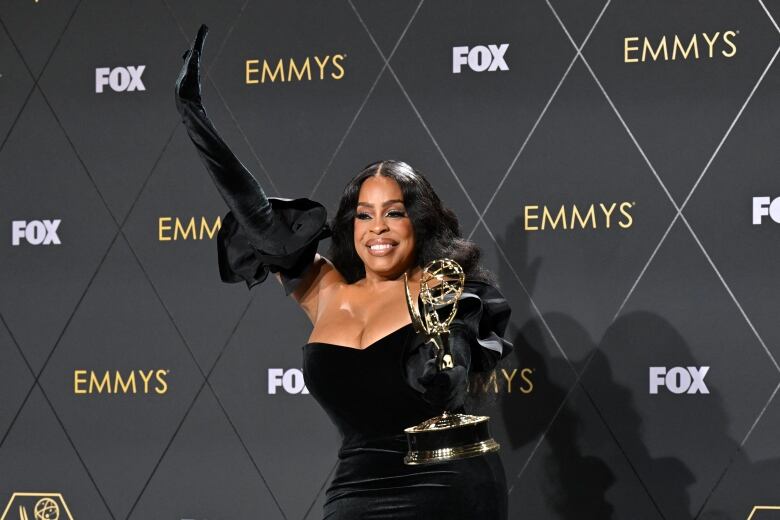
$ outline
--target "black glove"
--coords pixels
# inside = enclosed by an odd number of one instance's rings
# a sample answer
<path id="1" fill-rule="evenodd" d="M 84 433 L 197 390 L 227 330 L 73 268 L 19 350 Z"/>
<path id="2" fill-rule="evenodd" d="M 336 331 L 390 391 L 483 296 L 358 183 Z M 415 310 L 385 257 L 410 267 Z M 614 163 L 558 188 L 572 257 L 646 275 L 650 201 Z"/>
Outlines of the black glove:
<path id="1" fill-rule="evenodd" d="M 200 60 L 202 49 L 208 30 L 207 25 L 201 25 L 191 49 L 183 54 L 184 63 L 175 85 L 175 98 L 176 106 L 189 135 L 220 193 L 253 246 L 259 249 L 278 250 L 290 236 L 290 229 L 274 217 L 271 204 L 255 178 L 236 157 L 218 134 L 201 103 Z"/>
<path id="2" fill-rule="evenodd" d="M 439 370 L 435 354 L 425 362 L 422 375 L 417 378 L 417 382 L 425 389 L 422 398 L 436 408 L 448 411 L 459 411 L 464 405 L 466 394 L 468 372 L 471 358 L 470 337 L 465 327 L 456 327 L 450 329 L 447 340 L 453 363 L 453 368 Z M 431 348 L 431 352 L 435 353 L 435 349 Z"/>
<path id="3" fill-rule="evenodd" d="M 182 112 L 183 104 L 187 102 L 201 104 L 200 67 L 200 58 L 205 40 L 209 29 L 206 25 L 201 25 L 194 41 L 192 48 L 187 50 L 183 55 L 184 65 L 180 71 L 179 75 L 176 82 L 176 106 L 180 113 Z"/>

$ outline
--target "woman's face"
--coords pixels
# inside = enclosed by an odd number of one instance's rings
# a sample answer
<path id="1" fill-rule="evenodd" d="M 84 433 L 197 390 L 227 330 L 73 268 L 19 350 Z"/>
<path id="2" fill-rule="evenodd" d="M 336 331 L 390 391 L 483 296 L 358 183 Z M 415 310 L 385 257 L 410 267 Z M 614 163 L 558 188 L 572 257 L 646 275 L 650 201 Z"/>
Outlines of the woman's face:
<path id="1" fill-rule="evenodd" d="M 399 276 L 411 266 L 414 260 L 415 240 L 413 227 L 403 202 L 403 197 L 400 187 L 394 179 L 379 175 L 367 178 L 361 185 L 354 223 L 354 244 L 358 255 L 363 261 L 367 275 L 371 272 L 383 277 L 394 278 Z"/>

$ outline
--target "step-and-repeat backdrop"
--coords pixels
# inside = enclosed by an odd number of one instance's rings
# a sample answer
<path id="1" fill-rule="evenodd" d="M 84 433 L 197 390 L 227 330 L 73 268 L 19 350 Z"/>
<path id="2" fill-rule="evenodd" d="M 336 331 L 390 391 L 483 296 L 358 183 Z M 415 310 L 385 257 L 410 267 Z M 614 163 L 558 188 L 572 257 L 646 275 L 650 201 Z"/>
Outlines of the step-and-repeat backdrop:
<path id="1" fill-rule="evenodd" d="M 509 335 L 517 350 L 494 371 L 470 383 L 502 447 L 512 519 L 766 519 L 780 516 L 780 399 L 774 399 L 780 382 L 780 245 L 780 63 L 780 3 L 766 0 L 657 0 L 373 1 L 13 0 L 0 6 L 0 519 L 80 519 L 318 519 L 337 458 L 338 433 L 303 384 L 301 351 L 312 325 L 274 279 L 252 289 L 219 281 L 214 236 L 227 209 L 201 165 L 174 108 L 173 89 L 182 56 L 202 22 L 211 26 L 204 57 L 204 103 L 222 135 L 272 196 L 314 198 L 333 211 L 345 185 L 364 165 L 379 159 L 403 159 L 425 174 L 460 219 L 463 234 L 477 241 L 514 310 Z"/>

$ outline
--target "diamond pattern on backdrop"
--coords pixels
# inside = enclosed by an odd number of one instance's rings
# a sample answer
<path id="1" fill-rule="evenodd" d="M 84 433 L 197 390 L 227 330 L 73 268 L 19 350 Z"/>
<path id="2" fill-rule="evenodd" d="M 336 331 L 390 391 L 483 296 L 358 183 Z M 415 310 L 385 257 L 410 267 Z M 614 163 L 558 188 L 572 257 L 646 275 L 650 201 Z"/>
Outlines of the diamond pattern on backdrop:
<path id="1" fill-rule="evenodd" d="M 575 372 L 547 328 L 546 322 L 540 319 L 536 309 L 529 297 L 497 250 L 497 245 L 483 248 L 483 263 L 498 277 L 501 292 L 512 304 L 511 324 L 506 336 L 514 345 L 514 352 L 498 365 L 494 382 L 490 373 L 474 379 L 471 393 L 479 410 L 491 417 L 491 433 L 500 445 L 508 483 L 511 488 L 520 479 L 543 439 L 550 424 L 559 412 L 576 380 Z M 528 282 L 525 288 L 533 294 L 537 261 L 524 256 L 516 259 L 512 267 Z M 480 244 L 490 244 L 491 238 L 480 225 L 474 238 Z M 496 235 L 500 245 L 506 247 L 506 240 L 514 241 L 514 234 Z"/>
<path id="2" fill-rule="evenodd" d="M 573 387 L 564 406 L 558 413 L 524 472 L 515 482 L 510 492 L 510 511 L 521 511 L 530 518 L 574 519 L 579 518 L 604 518 L 654 520 L 669 518 L 660 512 L 641 480 L 637 476 L 631 462 L 614 439 L 612 433 L 605 425 L 602 417 L 580 385 Z M 612 388 L 624 398 L 628 398 L 627 390 L 616 385 Z M 680 469 L 672 464 L 663 469 L 673 472 Z M 597 358 L 592 364 L 600 364 Z"/>
<path id="3" fill-rule="evenodd" d="M 500 441 L 510 487 L 510 509 L 541 518 L 591 517 L 596 518 L 662 518 L 640 479 L 636 476 L 630 461 L 610 430 L 602 422 L 601 414 L 575 376 L 594 360 L 599 367 L 605 366 L 604 358 L 588 331 L 568 314 L 550 311 L 539 317 L 525 291 L 536 294 L 536 281 L 543 265 L 539 257 L 529 256 L 526 240 L 514 239 L 519 234 L 509 232 L 505 235 L 499 235 L 495 254 L 487 249 L 486 261 L 502 282 L 502 290 L 513 304 L 513 322 L 517 331 L 510 335 L 516 349 L 513 355 L 518 361 L 509 365 L 532 369 L 533 391 L 527 396 L 506 395 L 499 399 L 500 415 L 489 409 L 496 439 Z M 589 357 L 578 360 L 569 359 L 549 330 L 578 346 L 577 354 L 591 353 Z M 618 387 L 607 363 L 601 374 L 616 394 L 629 398 L 629 389 Z M 499 258 L 500 251 L 516 249 L 511 266 Z M 488 240 L 477 231 L 476 240 L 480 243 Z M 517 279 L 525 280 L 522 289 Z M 530 303 L 525 306 L 518 304 L 524 300 Z M 511 247 L 506 242 L 520 242 Z"/>
<path id="4" fill-rule="evenodd" d="M 312 197 L 316 200 L 327 201 L 329 218 L 335 217 L 339 200 L 347 183 L 365 166 L 378 160 L 385 159 L 403 160 L 425 175 L 434 187 L 453 184 L 455 180 L 396 83 L 388 73 L 384 73 L 346 136 L 327 173 L 320 180 Z M 458 189 L 442 202 L 459 216 L 462 230 L 470 229 L 476 222 L 476 216 L 466 196 Z"/>
<path id="5" fill-rule="evenodd" d="M 758 2 L 743 2 L 737 10 L 729 0 L 710 1 L 704 10 L 697 2 L 613 0 L 583 53 L 672 195 L 679 202 L 687 194 L 707 160 L 779 43 L 778 34 Z M 687 49 L 696 34 L 695 47 L 684 57 L 683 48 Z M 667 45 L 665 54 L 661 42 L 665 36 Z M 659 55 L 653 59 L 650 49 Z"/>
<path id="6" fill-rule="evenodd" d="M 738 445 L 746 435 L 780 380 L 776 367 L 767 361 L 766 353 L 745 321 L 685 228 L 679 225 L 673 229 L 656 258 L 618 317 L 605 334 L 599 348 L 607 366 L 621 367 L 610 379 L 599 365 L 591 362 L 582 380 L 616 437 L 666 518 L 695 518 Z M 703 380 L 704 387 L 697 388 L 689 376 L 667 377 L 654 395 L 648 387 L 650 367 L 660 367 L 670 372 L 675 367 L 695 368 L 710 367 Z M 610 382 L 613 378 L 618 387 L 625 388 L 628 392 L 617 392 Z M 677 465 L 679 471 L 667 470 Z"/>
<path id="7" fill-rule="evenodd" d="M 107 250 L 114 231 L 114 225 L 103 204 L 40 93 L 36 90 L 27 104 L 0 155 L 0 218 L 7 233 L 4 238 L 6 250 L 0 258 L 0 311 L 36 374 L 51 352 Z M 51 243 L 34 244 L 20 236 L 18 246 L 11 246 L 11 221 L 39 222 L 28 226 L 43 229 L 43 221 L 49 221 L 55 230 L 53 235 L 46 233 Z M 46 143 L 38 149 L 26 145 L 31 142 Z M 31 234 L 34 243 L 48 238 Z M 66 205 L 62 201 L 74 201 Z"/>
<path id="8" fill-rule="evenodd" d="M 29 369 L 13 338 L 1 321 L 0 323 L 0 393 L 3 397 L 0 401 L 0 444 L 1 446 L 12 421 L 26 401 L 34 381 Z"/>
<path id="9" fill-rule="evenodd" d="M 280 519 L 285 518 L 278 510 L 278 506 L 258 473 L 244 447 L 238 440 L 211 392 L 206 390 L 200 393 L 181 428 L 129 519 L 172 518 L 247 518 Z"/>
<path id="10" fill-rule="evenodd" d="M 178 28 L 169 11 L 156 0 L 129 2 L 118 0 L 83 0 L 41 80 L 41 86 L 114 216 L 118 221 L 124 219 L 154 163 L 178 121 L 172 99 L 172 87 L 181 64 L 182 42 Z M 121 68 L 129 69 L 127 73 L 116 73 L 116 84 L 101 85 L 102 92 L 97 92 L 98 68 L 110 69 L 102 72 L 103 81 L 109 81 L 114 70 Z M 139 75 L 141 85 L 137 85 L 129 70 L 130 66 Z M 126 31 L 125 27 L 139 27 L 138 31 Z M 80 59 L 85 55 L 91 56 L 91 60 Z"/>
<path id="11" fill-rule="evenodd" d="M 527 2 L 503 3 L 483 2 L 475 10 L 470 3 L 459 3 L 430 1 L 425 3 L 391 61 L 391 65 L 422 118 L 439 144 L 444 155 L 472 200 L 480 209 L 485 205 L 505 170 L 494 166 L 509 164 L 512 152 L 519 147 L 574 54 L 543 0 Z M 478 73 L 464 65 L 459 73 L 453 73 L 453 47 L 499 46 L 509 44 L 503 56 L 508 70 L 487 70 Z M 545 40 L 544 52 L 538 52 L 536 43 Z"/>
<path id="12" fill-rule="evenodd" d="M 765 10 L 768 17 L 777 31 L 780 32 L 780 27 L 777 22 L 777 21 L 780 16 L 780 5 L 774 0 L 760 0 L 759 3 L 761 7 Z"/>
<path id="13" fill-rule="evenodd" d="M 78 451 L 105 497 L 114 516 L 126 518 L 132 505 L 161 456 L 200 387 L 200 373 L 191 353 L 183 342 L 124 240 L 117 239 L 41 377 L 41 384 L 56 408 Z"/>
<path id="14" fill-rule="evenodd" d="M 242 471 L 262 487 L 257 505 L 267 515 L 289 518 L 316 518 L 322 506 L 323 491 L 330 477 L 337 438 L 325 439 L 333 448 L 322 448 L 323 440 L 316 432 L 334 433 L 323 412 L 311 399 L 301 395 L 267 395 L 265 374 L 251 373 L 245 381 L 235 375 L 277 364 L 293 369 L 300 360 L 298 348 L 306 338 L 289 338 L 290 327 L 280 316 L 297 316 L 302 331 L 309 328 L 301 314 L 273 282 L 254 290 L 255 301 L 242 319 L 248 297 L 244 294 L 221 315 L 209 312 L 208 302 L 187 308 L 164 272 L 177 262 L 177 255 L 213 257 L 213 250 L 200 252 L 202 244 L 187 244 L 172 255 L 159 257 L 153 252 L 158 245 L 147 236 L 146 212 L 165 207 L 162 198 L 167 186 L 178 183 L 195 168 L 192 158 L 187 159 L 184 135 L 172 136 L 176 121 L 169 93 L 183 51 L 201 20 L 214 27 L 207 46 L 206 67 L 215 66 L 214 83 L 207 79 L 206 103 L 234 148 L 274 195 L 303 196 L 312 191 L 329 198 L 322 201 L 332 205 L 339 192 L 328 193 L 336 178 L 342 183 L 363 164 L 349 155 L 374 147 L 372 138 L 366 138 L 366 123 L 391 118 L 417 134 L 417 141 L 379 129 L 389 147 L 420 157 L 413 162 L 431 176 L 437 189 L 448 191 L 446 198 L 482 246 L 486 263 L 499 275 L 499 279 L 514 308 L 512 334 L 520 348 L 504 368 L 535 365 L 534 380 L 539 394 L 499 397 L 500 414 L 493 413 L 499 439 L 504 444 L 512 514 L 532 510 L 538 515 L 568 517 L 573 511 L 632 518 L 693 517 L 697 511 L 714 516 L 727 510 L 741 517 L 749 499 L 741 497 L 726 508 L 724 499 L 744 475 L 771 475 L 771 464 L 759 466 L 754 462 L 773 455 L 760 446 L 766 446 L 764 421 L 773 422 L 777 377 L 776 365 L 772 361 L 776 331 L 749 289 L 757 283 L 732 263 L 735 250 L 725 250 L 726 241 L 718 241 L 712 223 L 706 219 L 712 189 L 726 182 L 719 168 L 727 169 L 739 152 L 728 152 L 732 138 L 736 149 L 760 138 L 748 135 L 759 118 L 769 96 L 758 89 L 768 66 L 776 58 L 779 28 L 771 16 L 776 6 L 758 1 L 741 4 L 736 17 L 731 5 L 716 3 L 703 15 L 676 4 L 662 10 L 657 5 L 616 0 L 584 7 L 579 0 L 553 0 L 492 8 L 488 3 L 472 9 L 443 5 L 437 10 L 434 1 L 377 6 L 363 1 L 312 5 L 292 2 L 274 7 L 273 14 L 255 4 L 235 2 L 219 9 L 200 3 L 189 8 L 176 0 L 150 1 L 128 8 L 128 4 L 87 2 L 19 3 L 0 13 L 0 22 L 34 78 L 43 73 L 42 93 L 34 92 L 24 110 L 21 105 L 29 80 L 0 84 L 1 89 L 10 83 L 17 107 L 8 104 L 8 115 L 0 115 L 0 131 L 9 132 L 8 139 L 0 153 L 0 189 L 6 220 L 18 218 L 17 204 L 30 208 L 30 199 L 15 200 L 10 194 L 28 191 L 7 189 L 36 178 L 36 186 L 48 186 L 53 172 L 69 181 L 68 187 L 51 186 L 48 201 L 79 200 L 73 207 L 84 208 L 84 193 L 90 201 L 84 213 L 101 216 L 93 221 L 105 223 L 90 234 L 93 246 L 103 245 L 85 256 L 102 264 L 115 221 L 128 221 L 114 247 L 121 251 L 121 264 L 138 279 L 131 293 L 146 292 L 147 307 L 158 310 L 146 316 L 157 321 L 159 330 L 172 330 L 177 354 L 192 357 L 189 393 L 174 404 L 180 412 L 166 423 L 173 430 L 155 439 L 158 453 L 135 462 L 134 470 L 116 478 L 96 458 L 96 448 L 80 448 L 86 435 L 99 435 L 73 420 L 80 412 L 57 386 L 63 384 L 61 366 L 68 361 L 66 353 L 95 347 L 77 341 L 86 328 L 81 321 L 86 314 L 112 313 L 109 309 L 98 309 L 93 292 L 108 299 L 109 292 L 102 283 L 91 287 L 95 264 L 71 261 L 56 264 L 83 267 L 74 278 L 59 277 L 56 282 L 69 280 L 68 295 L 45 293 L 44 307 L 56 316 L 40 329 L 31 313 L 32 299 L 25 308 L 21 281 L 10 274 L 7 261 L 15 255 L 0 255 L 5 278 L 17 284 L 15 290 L 0 293 L 0 322 L 9 328 L 12 344 L 14 340 L 35 372 L 44 366 L 43 387 L 34 386 L 21 412 L 10 418 L 8 436 L 0 439 L 0 467 L 42 467 L 33 457 L 43 452 L 46 461 L 67 459 L 73 448 L 78 462 L 66 460 L 55 466 L 73 469 L 68 479 L 45 481 L 68 491 L 68 503 L 91 518 L 117 518 L 116 510 L 124 510 L 124 518 L 158 512 L 169 494 L 183 493 L 165 478 L 191 462 L 186 459 L 187 449 L 200 450 L 194 424 L 207 420 L 235 458 L 242 450 L 248 457 Z M 611 245 L 607 235 L 605 244 L 628 259 L 618 285 L 604 274 L 596 290 L 608 292 L 609 305 L 599 301 L 593 308 L 550 297 L 546 270 L 552 261 L 562 262 L 556 255 L 546 254 L 526 235 L 515 232 L 518 222 L 506 216 L 498 220 L 504 197 L 524 197 L 528 173 L 524 167 L 545 156 L 535 150 L 545 135 L 551 144 L 562 137 L 575 141 L 557 107 L 567 99 L 571 111 L 583 101 L 567 91 L 581 86 L 607 121 L 605 100 L 619 124 L 609 139 L 615 142 L 631 141 L 636 151 L 621 145 L 619 153 L 636 161 L 632 170 L 645 173 L 633 179 L 654 202 L 647 222 L 651 227 L 639 234 L 648 244 Z M 636 380 L 624 381 L 628 376 L 611 367 L 618 364 L 641 369 L 642 357 L 620 360 L 622 353 L 614 339 L 627 318 L 637 317 L 637 301 L 663 316 L 689 345 L 692 362 L 698 362 L 711 349 L 707 340 L 728 324 L 725 337 L 731 340 L 718 354 L 725 359 L 734 355 L 733 344 L 745 345 L 732 379 L 710 376 L 716 389 L 704 409 L 718 409 L 723 420 L 706 435 L 725 449 L 706 461 L 698 451 L 680 455 L 657 433 L 662 425 Z M 531 20 L 532 24 L 518 38 L 540 33 L 545 44 L 545 54 L 523 54 L 521 60 L 531 73 L 541 73 L 535 81 L 519 78 L 521 88 L 529 89 L 526 97 L 490 79 L 471 82 L 475 74 L 453 88 L 451 75 L 442 76 L 450 89 L 430 91 L 431 85 L 417 82 L 417 78 L 451 66 L 451 48 L 467 26 L 472 38 L 466 45 L 483 43 L 479 35 L 494 38 L 494 30 L 483 33 L 480 28 L 506 26 L 508 31 Z M 634 76 L 621 74 L 627 64 L 615 62 L 614 41 L 622 42 L 619 21 L 639 20 L 649 36 L 689 30 L 693 25 L 706 22 L 713 26 L 694 30 L 719 30 L 720 25 L 741 23 L 736 58 L 724 63 L 689 63 L 687 68 L 673 68 L 680 63 L 651 63 Z M 299 59 L 328 52 L 347 52 L 345 79 L 331 82 L 249 85 L 242 83 L 246 59 Z M 138 49 L 152 49 L 145 59 L 150 65 L 148 97 L 131 99 L 128 93 L 104 104 L 89 89 L 97 63 L 74 59 L 74 47 L 80 47 L 79 57 L 96 53 L 112 60 L 111 66 L 125 66 L 122 56 L 138 57 Z M 636 84 L 651 85 L 655 83 L 694 93 L 686 96 L 692 102 L 678 110 L 668 103 L 648 116 L 645 100 L 636 98 Z M 709 323 L 715 320 L 715 326 L 683 324 L 661 302 L 668 302 L 668 297 L 658 289 L 649 290 L 650 283 L 673 293 L 693 280 L 699 280 L 707 312 L 701 313 L 701 302 L 684 293 L 677 302 L 687 308 L 684 317 Z M 220 207 L 200 168 L 195 197 L 202 202 L 201 212 Z M 585 473 L 590 477 L 587 496 L 575 496 L 554 487 Z M 745 373 L 761 374 L 745 396 L 746 407 L 736 407 L 735 387 L 745 380 Z M 268 449 L 269 439 L 278 444 L 292 442 L 302 459 L 285 467 L 284 452 Z M 484 117 L 480 109 L 494 112 L 473 133 L 457 121 L 446 123 L 455 114 L 474 119 Z M 0 480 L 0 493 L 9 494 L 18 484 L 35 486 L 42 481 L 38 472 L 31 479 Z M 145 28 L 114 47 L 105 42 L 117 42 L 116 26 L 130 23 Z M 465 92 L 469 85 L 482 88 L 492 84 L 495 94 L 476 107 L 466 106 L 463 100 L 484 99 L 481 92 Z M 256 341 L 264 336 L 297 350 L 266 350 L 256 351 Z M 206 260 L 178 276 L 207 280 L 209 274 Z M 55 143 L 50 149 L 31 157 L 21 152 L 27 142 Z M 9 69 L 24 77 L 13 52 L 0 50 L 0 59 L 9 59 Z M 681 210 L 701 181 L 704 189 L 692 199 L 691 224 Z M 314 461 L 314 469 L 304 476 L 302 489 L 295 490 L 301 477 L 292 470 Z M 301 411 L 312 423 L 311 431 L 299 432 L 295 418 Z M 484 129 L 493 128 L 500 123 L 507 129 L 496 136 L 506 142 L 490 141 Z M 61 166 L 53 167 L 52 155 L 71 163 L 69 175 L 63 177 Z M 678 486 L 672 489 L 653 472 L 676 475 Z M 454 30 L 430 41 L 424 30 L 443 32 L 448 22 Z M 213 288 L 216 293 L 227 295 L 241 292 L 242 286 Z M 46 23 L 40 33 L 19 31 L 32 23 Z M 125 126 L 117 129 L 116 118 L 104 119 L 104 114 L 118 111 Z M 637 433 L 638 410 L 645 422 L 646 437 Z M 508 16 L 508 9 L 524 9 L 534 16 Z M 560 470 L 561 453 L 572 453 L 571 463 Z M 743 451 L 734 451 L 743 443 L 747 451 L 754 446 L 749 465 Z M 745 232 L 741 214 L 735 221 L 749 241 L 755 235 Z M 686 261 L 696 265 L 695 274 L 685 278 Z M 667 258 L 679 251 L 685 252 L 679 265 Z M 44 362 L 51 349 L 56 348 L 51 368 Z M 51 435 L 47 438 L 23 435 L 33 430 Z M 559 169 L 563 181 L 577 168 Z M 183 299 L 210 299 L 196 291 Z M 751 112 L 752 89 L 756 89 L 757 108 Z M 671 401 L 668 408 L 682 410 L 684 402 Z M 188 514 L 168 503 L 171 515 Z M 708 161 L 713 161 L 713 180 L 707 179 Z M 262 422 L 266 417 L 284 417 L 279 423 Z M 374 156 L 364 162 L 387 156 L 378 147 Z M 54 209 L 66 215 L 74 210 L 57 205 Z M 517 410 L 535 415 L 530 424 Z M 191 206 L 174 202 L 173 206 L 187 212 Z M 117 441 L 102 434 L 98 442 L 109 443 Z M 476 168 L 485 161 L 492 167 L 486 172 Z M 79 74 L 66 69 L 72 64 L 82 67 Z M 451 100 L 437 109 L 435 98 Z M 44 129 L 42 133 L 32 132 L 33 121 Z M 604 98 L 595 102 L 593 84 Z M 656 113 L 664 116 L 665 126 L 658 126 Z M 14 172 L 20 169 L 27 173 L 21 182 Z M 582 510 L 583 499 L 598 498 Z M 431 45 L 432 41 L 442 49 L 441 59 Z M 190 167 L 177 169 L 178 157 Z M 643 348 L 647 352 L 659 347 L 655 342 Z M 723 167 L 717 156 L 724 144 Z M 739 127 L 744 108 L 746 130 Z M 586 142 L 593 130 L 580 132 Z M 240 320 L 234 338 L 232 321 Z M 259 403 L 249 409 L 241 406 L 245 402 Z M 29 259 L 24 264 L 27 271 L 35 264 Z M 159 114 L 170 114 L 170 124 L 160 123 L 167 117 Z M 207 375 L 215 372 L 213 389 Z M 560 160 L 547 152 L 546 161 Z M 112 259 L 100 272 L 114 267 Z M 51 404 L 46 402 L 48 394 L 56 395 Z M 775 80 L 768 74 L 768 91 Z M 547 128 L 564 128 L 550 135 Z M 63 345 L 57 340 L 64 326 Z M 720 101 L 714 109 L 711 100 L 714 96 Z M 146 23 L 129 22 L 143 16 Z M 398 36 L 404 37 L 393 54 Z M 67 191 L 75 185 L 79 196 Z M 69 315 L 75 308 L 77 315 L 71 322 Z M 432 56 L 421 65 L 420 56 Z M 115 321 L 112 327 L 121 329 L 124 325 Z M 205 506 L 194 513 L 212 511 Z M 53 119 L 48 104 L 52 106 L 57 118 Z M 585 432 L 573 439 L 572 431 Z M 606 308 L 612 306 L 612 323 Z M 52 304 L 64 297 L 62 306 Z M 735 214 L 750 211 L 734 208 Z M 135 202 L 142 209 L 132 212 Z M 655 445 L 658 454 L 647 451 Z M 583 54 L 576 52 L 585 42 Z M 667 278 L 678 282 L 665 285 Z M 209 497 L 209 488 L 200 497 Z M 685 153 L 669 153 L 680 148 Z M 628 182 L 624 190 L 635 188 Z M 568 312 L 567 305 L 579 311 Z M 520 184 L 514 194 L 513 183 Z M 58 274 L 42 272 L 44 277 Z M 327 18 L 329 27 L 320 23 Z M 60 133 L 64 127 L 66 142 Z M 594 374 L 602 376 L 594 383 Z"/>
<path id="15" fill-rule="evenodd" d="M 0 106 L 0 151 L 11 126 L 17 118 L 31 92 L 33 81 L 25 65 L 2 26 L 0 24 L 0 96 L 4 101 Z"/>
<path id="16" fill-rule="evenodd" d="M 10 35 L 32 75 L 37 79 L 45 68 L 53 52 L 60 43 L 63 32 L 67 29 L 81 0 L 64 0 L 53 2 L 37 2 L 31 1 L 3 2 L 3 7 L 0 17 L 3 25 Z"/>
<path id="17" fill-rule="evenodd" d="M 13 468 L 13 471 L 0 471 L 0 487 L 4 502 L 15 492 L 45 491 L 61 493 L 73 513 L 83 518 L 106 520 L 117 518 L 111 512 L 89 469 L 74 446 L 73 440 L 67 433 L 51 404 L 37 385 L 32 391 L 13 428 L 0 449 L 0 468 Z"/>
<path id="18" fill-rule="evenodd" d="M 244 284 L 227 285 L 220 280 L 217 262 L 216 233 L 225 211 L 225 205 L 197 156 L 183 126 L 180 126 L 145 186 L 124 228 L 128 239 L 174 321 L 181 331 L 201 367 L 211 367 L 248 302 L 249 294 Z M 232 132 L 223 132 L 228 139 Z"/>
<path id="19" fill-rule="evenodd" d="M 753 98 L 691 198 L 684 212 L 715 263 L 776 360 L 780 358 L 780 330 L 776 310 L 780 301 L 780 279 L 777 275 L 777 260 L 780 250 L 773 236 L 779 226 L 770 215 L 763 216 L 760 224 L 753 224 L 754 197 L 768 197 L 773 201 L 780 193 L 771 181 L 776 175 L 780 152 L 771 140 L 764 139 L 768 135 L 779 135 L 780 107 L 776 94 L 780 85 L 780 67 L 776 58 Z"/>
<path id="20" fill-rule="evenodd" d="M 533 272 L 534 299 L 542 313 L 553 311 L 566 313 L 583 325 L 593 338 L 600 338 L 651 250 L 651 244 L 659 240 L 674 211 L 584 67 L 576 63 L 484 218 L 493 231 L 507 237 L 526 236 L 527 245 L 516 240 L 505 240 L 509 264 L 523 266 L 524 254 L 540 262 L 537 271 Z M 588 343 L 553 330 L 567 353 L 576 359 L 582 359 L 589 353 L 582 350 Z M 552 155 L 548 152 L 551 147 L 565 152 Z M 595 126 L 599 128 L 598 135 L 589 130 Z M 527 286 L 532 280 L 522 280 Z"/>
<path id="21" fill-rule="evenodd" d="M 276 386 L 272 394 L 269 370 L 280 369 L 285 371 L 301 369 L 302 347 L 307 341 L 310 325 L 306 316 L 293 300 L 285 297 L 282 288 L 274 278 L 257 288 L 251 306 L 210 378 L 215 392 L 263 475 L 285 518 L 303 518 L 335 465 L 339 441 L 337 432 L 322 408 L 308 394 L 287 392 L 284 387 Z M 302 386 L 302 374 L 292 375 Z M 279 445 L 289 449 L 280 450 Z"/>
<path id="22" fill-rule="evenodd" d="M 202 77 L 207 77 L 211 67 L 219 57 L 224 44 L 230 36 L 234 25 L 248 2 L 244 0 L 222 0 L 218 2 L 207 0 L 164 0 L 165 6 L 170 10 L 180 29 L 183 39 L 180 55 L 189 48 L 201 24 L 206 24 L 210 30 L 207 40 L 208 50 L 202 57 Z"/>
<path id="23" fill-rule="evenodd" d="M 375 40 L 385 56 L 389 56 L 403 39 L 423 4 L 423 0 L 400 0 L 392 2 L 376 2 L 369 0 L 351 0 L 350 5 L 369 30 L 369 35 Z"/>
<path id="24" fill-rule="evenodd" d="M 561 87 L 566 80 L 578 58 L 581 57 L 581 50 L 587 42 L 601 19 L 605 10 L 608 6 L 610 2 L 606 2 L 602 7 L 598 15 L 592 23 L 585 37 L 580 40 L 571 40 L 572 46 L 573 44 L 578 52 L 572 58 L 561 77 L 532 126 L 529 133 L 525 137 L 521 145 L 517 150 L 507 170 L 501 178 L 487 203 L 479 213 L 482 218 L 487 213 L 510 173 L 521 154 L 525 151 L 526 146 L 533 136 L 540 122 L 545 116 L 550 106 L 560 90 Z M 554 16 L 565 32 L 570 36 L 570 34 L 561 21 L 559 13 L 549 4 Z M 468 235 L 469 238 L 475 233 L 476 227 Z M 583 17 L 579 22 L 588 19 L 588 17 Z"/>
<path id="25" fill-rule="evenodd" d="M 323 171 L 373 81 L 381 69 L 382 63 L 352 11 L 346 3 L 323 3 L 303 5 L 288 2 L 277 6 L 273 17 L 265 16 L 261 4 L 249 4 L 222 51 L 223 56 L 213 69 L 212 78 L 255 150 L 262 159 L 281 196 L 294 198 L 307 195 L 313 180 Z M 258 60 L 256 67 L 262 72 L 265 59 L 273 72 L 281 59 L 285 73 L 274 81 L 266 73 L 266 81 L 261 83 L 262 73 L 250 74 L 250 80 L 259 83 L 245 84 L 247 60 Z M 304 72 L 301 81 L 295 71 L 304 70 L 307 58 L 312 79 Z M 325 64 L 321 71 L 314 56 Z M 307 34 L 306 41 L 301 40 L 300 34 Z M 297 69 L 290 68 L 293 59 Z M 327 18 L 328 24 L 320 23 Z"/>
<path id="26" fill-rule="evenodd" d="M 599 1 L 585 0 L 549 0 L 549 5 L 553 8 L 553 12 L 560 18 L 571 36 L 578 45 L 582 43 L 590 32 L 595 27 L 595 23 L 605 8 L 607 8 L 612 0 Z"/>
<path id="27" fill-rule="evenodd" d="M 780 505 L 777 495 L 777 475 L 780 468 L 780 452 L 778 451 L 777 432 L 780 425 L 780 401 L 773 400 L 761 421 L 744 444 L 732 455 L 729 468 L 701 514 L 703 518 L 746 518 L 755 506 L 776 506 Z M 753 520 L 771 519 L 776 511 L 766 516 L 755 516 Z"/>

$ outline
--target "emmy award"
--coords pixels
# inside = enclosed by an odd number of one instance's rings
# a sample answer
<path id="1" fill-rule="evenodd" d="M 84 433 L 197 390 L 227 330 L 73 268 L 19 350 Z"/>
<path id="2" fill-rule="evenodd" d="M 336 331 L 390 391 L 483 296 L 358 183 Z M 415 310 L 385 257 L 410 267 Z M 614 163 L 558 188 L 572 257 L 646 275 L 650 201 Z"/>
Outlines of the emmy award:
<path id="1" fill-rule="evenodd" d="M 447 339 L 450 324 L 455 316 L 459 299 L 464 289 L 465 275 L 460 265 L 453 260 L 444 258 L 431 261 L 424 267 L 420 283 L 420 298 L 422 302 L 422 317 L 410 294 L 407 274 L 404 274 L 406 300 L 415 330 L 434 345 L 439 370 L 446 370 L 453 367 Z M 489 417 L 452 413 L 446 410 L 440 415 L 427 420 L 420 424 L 405 429 L 409 448 L 403 462 L 408 465 L 428 464 L 476 456 L 498 450 L 500 446 L 490 435 L 488 425 Z M 442 322 L 438 310 L 451 306 L 450 312 Z"/>

